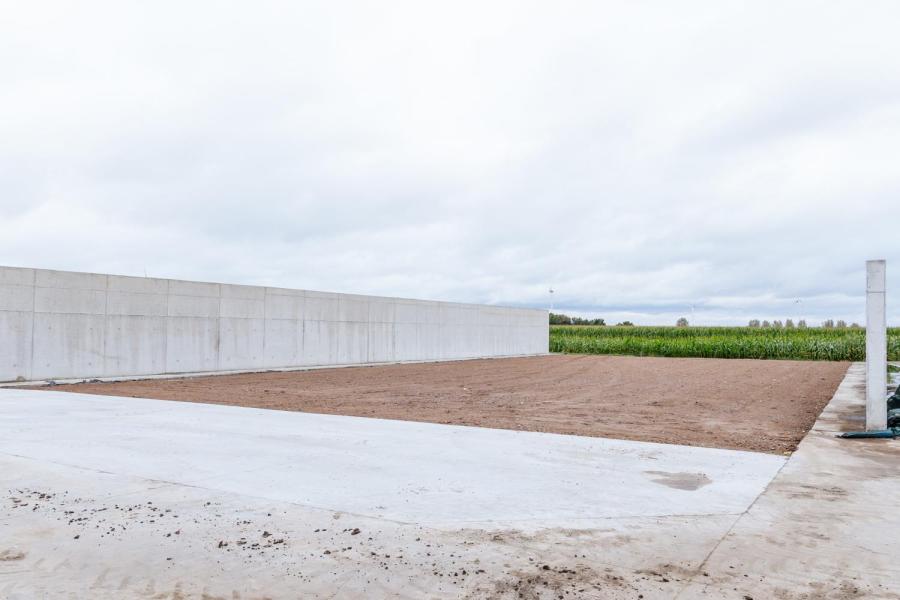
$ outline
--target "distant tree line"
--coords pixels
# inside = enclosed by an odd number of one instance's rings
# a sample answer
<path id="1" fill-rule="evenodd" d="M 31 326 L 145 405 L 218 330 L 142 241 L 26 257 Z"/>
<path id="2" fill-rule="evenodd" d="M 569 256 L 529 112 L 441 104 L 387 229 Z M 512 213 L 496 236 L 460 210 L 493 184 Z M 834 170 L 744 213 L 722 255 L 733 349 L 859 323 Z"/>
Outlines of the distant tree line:
<path id="1" fill-rule="evenodd" d="M 563 314 L 557 314 L 551 312 L 549 318 L 550 325 L 573 325 L 596 326 L 606 326 L 607 324 L 603 318 L 586 319 L 578 317 L 573 317 Z M 633 327 L 634 323 L 630 321 L 626 320 L 621 322 L 616 323 L 616 327 Z"/>
<path id="2" fill-rule="evenodd" d="M 783 321 L 777 319 L 772 321 L 767 320 L 751 319 L 747 325 L 751 328 L 792 329 L 807 329 L 808 325 L 805 319 L 801 319 L 796 322 L 789 318 Z M 551 312 L 549 316 L 549 324 L 554 325 L 573 325 L 596 326 L 607 326 L 603 318 L 586 319 Z M 826 329 L 860 328 L 859 324 L 854 322 L 848 325 L 846 321 L 840 320 L 827 319 L 821 323 L 820 327 Z M 689 327 L 689 322 L 684 316 L 676 320 L 676 327 Z M 633 322 L 627 320 L 616 324 L 616 326 L 634 326 Z"/>
<path id="3" fill-rule="evenodd" d="M 777 319 L 772 321 L 753 319 L 748 322 L 748 327 L 753 328 L 794 329 L 804 329 L 808 327 L 806 320 L 801 319 L 795 324 L 792 319 L 787 319 L 783 322 Z M 855 322 L 849 325 L 843 320 L 836 320 L 828 319 L 821 323 L 821 328 L 828 329 L 860 328 L 860 325 Z"/>
<path id="4" fill-rule="evenodd" d="M 578 325 L 601 326 L 605 326 L 606 324 L 604 319 L 600 318 L 590 319 L 586 319 L 578 317 L 573 317 L 563 314 L 557 314 L 551 312 L 549 318 L 549 323 L 555 325 Z"/>

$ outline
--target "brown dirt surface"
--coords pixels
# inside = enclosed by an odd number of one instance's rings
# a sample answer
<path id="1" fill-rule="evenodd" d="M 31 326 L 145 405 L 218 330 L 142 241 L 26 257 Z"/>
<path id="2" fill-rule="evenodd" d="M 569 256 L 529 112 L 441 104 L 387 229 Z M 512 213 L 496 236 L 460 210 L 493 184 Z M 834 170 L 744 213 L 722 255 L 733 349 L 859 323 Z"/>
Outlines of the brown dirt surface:
<path id="1" fill-rule="evenodd" d="M 792 452 L 832 396 L 850 363 L 830 362 L 569 355 L 550 356 L 259 373 L 101 383 L 85 383 L 56 386 L 55 390 L 255 407 L 260 408 L 557 433 L 779 453 Z"/>

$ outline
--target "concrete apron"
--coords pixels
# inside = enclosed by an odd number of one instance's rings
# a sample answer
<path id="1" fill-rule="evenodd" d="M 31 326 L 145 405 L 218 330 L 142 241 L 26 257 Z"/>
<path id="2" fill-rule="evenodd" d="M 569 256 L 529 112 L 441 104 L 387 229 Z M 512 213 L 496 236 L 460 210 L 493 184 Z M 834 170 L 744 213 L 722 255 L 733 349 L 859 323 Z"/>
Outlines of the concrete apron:
<path id="1" fill-rule="evenodd" d="M 896 543 L 900 529 L 900 440 L 845 440 L 834 437 L 837 433 L 865 428 L 865 363 L 852 364 L 834 397 L 780 473 L 716 547 L 701 567 L 709 577 L 695 577 L 677 598 L 713 597 L 811 599 L 900 598 L 900 562 Z"/>
<path id="2" fill-rule="evenodd" d="M 112 598 L 295 598 L 299 597 L 516 598 L 606 598 L 741 597 L 765 590 L 799 594 L 851 588 L 884 594 L 897 578 L 886 551 L 871 541 L 889 535 L 887 497 L 900 497 L 898 486 L 872 470 L 897 465 L 897 444 L 838 441 L 824 427 L 864 400 L 856 386 L 861 368 L 854 366 L 823 417 L 791 460 L 764 454 L 526 432 L 519 432 L 43 391 L 0 390 L 0 485 L 5 497 L 0 512 L 0 598 L 69 597 Z M 810 460 L 827 466 L 812 469 L 821 480 L 811 482 Z M 868 489 L 848 489 L 851 476 Z"/>

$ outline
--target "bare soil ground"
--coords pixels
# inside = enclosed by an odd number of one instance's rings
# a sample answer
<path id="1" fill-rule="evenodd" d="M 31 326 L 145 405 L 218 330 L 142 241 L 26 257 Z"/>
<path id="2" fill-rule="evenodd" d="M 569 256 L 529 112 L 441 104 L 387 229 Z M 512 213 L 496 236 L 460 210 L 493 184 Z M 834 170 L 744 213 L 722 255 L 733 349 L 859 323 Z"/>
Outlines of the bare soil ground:
<path id="1" fill-rule="evenodd" d="M 835 392 L 850 363 L 826 362 L 562 355 L 551 356 L 212 376 L 174 379 L 59 385 L 55 389 L 64 391 L 246 406 L 261 408 L 558 433 L 777 453 L 792 452 Z"/>

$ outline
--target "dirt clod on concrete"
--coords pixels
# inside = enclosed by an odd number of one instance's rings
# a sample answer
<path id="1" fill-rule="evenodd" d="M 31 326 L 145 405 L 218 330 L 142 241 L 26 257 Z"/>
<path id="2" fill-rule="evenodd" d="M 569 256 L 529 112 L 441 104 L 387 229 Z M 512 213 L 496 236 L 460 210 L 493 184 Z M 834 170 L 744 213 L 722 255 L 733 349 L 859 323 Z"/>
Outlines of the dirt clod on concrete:
<path id="1" fill-rule="evenodd" d="M 758 451 L 779 454 L 793 451 L 833 394 L 848 368 L 847 362 L 829 362 L 560 355 L 551 356 L 226 375 L 174 379 L 59 385 L 55 390 L 245 406 L 272 409 L 547 432 Z"/>

